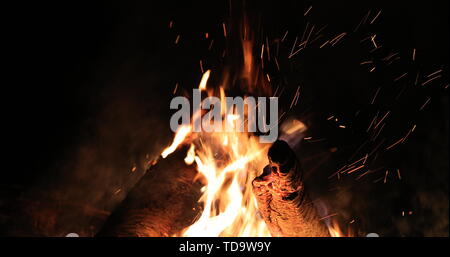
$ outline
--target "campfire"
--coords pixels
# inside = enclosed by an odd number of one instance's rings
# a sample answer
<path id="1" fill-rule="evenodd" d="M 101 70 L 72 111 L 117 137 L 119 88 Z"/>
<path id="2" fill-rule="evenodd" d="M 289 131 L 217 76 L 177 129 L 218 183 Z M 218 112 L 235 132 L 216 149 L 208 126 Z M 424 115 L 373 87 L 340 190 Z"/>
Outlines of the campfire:
<path id="1" fill-rule="evenodd" d="M 281 242 L 270 237 L 409 237 L 448 236 L 448 49 L 446 4 L 419 3 L 406 6 L 394 3 L 362 2 L 348 4 L 302 1 L 225 1 L 152 2 L 148 1 L 66 5 L 56 12 L 39 3 L 42 11 L 32 10 L 25 20 L 11 24 L 13 44 L 11 67 L 18 69 L 17 83 L 9 85 L 13 94 L 6 93 L 9 132 L 4 134 L 11 142 L 0 188 L 0 234 L 4 236 L 75 237 L 167 237 L 188 247 L 199 241 L 221 242 Z M 240 239 L 200 239 L 204 237 L 244 237 Z"/>
<path id="2" fill-rule="evenodd" d="M 208 70 L 204 72 L 197 89 L 194 89 L 192 98 L 204 96 L 214 97 L 221 102 L 211 109 L 219 108 L 217 115 L 212 118 L 211 112 L 207 113 L 196 105 L 204 107 L 205 101 L 193 105 L 192 117 L 188 116 L 190 121 L 179 124 L 171 144 L 161 151 L 160 159 L 154 167 L 175 162 L 182 169 L 172 173 L 179 176 L 187 170 L 196 171 L 183 181 L 185 187 L 195 187 L 189 191 L 197 201 L 197 206 L 192 208 L 195 214 L 191 218 L 192 222 L 185 227 L 174 229 L 172 220 L 146 218 L 141 215 L 153 217 L 164 214 L 139 213 L 136 221 L 129 222 L 136 217 L 129 204 L 122 208 L 122 216 L 129 217 L 127 221 L 115 221 L 113 226 L 107 226 L 106 234 L 121 235 L 211 237 L 224 236 L 245 237 L 294 236 L 342 236 L 338 224 L 325 217 L 320 217 L 313 202 L 309 199 L 302 180 L 302 168 L 294 152 L 289 144 L 296 145 L 307 129 L 306 125 L 298 120 L 293 120 L 281 126 L 280 140 L 268 143 L 260 140 L 262 132 L 269 132 L 267 120 L 256 121 L 267 106 L 261 102 L 250 104 L 253 96 L 268 96 L 277 100 L 270 84 L 270 76 L 264 76 L 261 67 L 262 62 L 254 57 L 255 43 L 251 40 L 250 27 L 244 21 L 241 26 L 242 70 L 236 75 L 224 73 L 219 83 L 210 83 L 209 78 L 220 71 Z M 228 101 L 227 92 L 237 87 L 231 81 L 240 81 L 238 89 L 244 97 L 238 97 L 244 104 L 239 113 L 237 105 L 226 106 L 233 102 Z M 196 126 L 221 128 L 213 131 L 203 131 Z M 278 127 L 278 108 L 275 113 L 270 114 Z M 269 48 L 262 45 L 261 60 L 263 60 L 264 50 Z M 185 212 L 190 210 L 177 209 L 177 212 Z M 137 188 L 145 187 L 143 181 Z M 254 129 L 258 124 L 259 132 Z M 166 172 L 153 170 L 150 172 Z M 135 198 L 131 192 L 131 199 Z"/>

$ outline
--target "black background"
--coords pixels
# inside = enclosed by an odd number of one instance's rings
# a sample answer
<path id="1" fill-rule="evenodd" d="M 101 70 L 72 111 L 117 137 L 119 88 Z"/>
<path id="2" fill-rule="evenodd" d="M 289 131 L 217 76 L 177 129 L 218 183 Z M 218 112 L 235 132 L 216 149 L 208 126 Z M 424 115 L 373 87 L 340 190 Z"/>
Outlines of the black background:
<path id="1" fill-rule="evenodd" d="M 221 23 L 230 17 L 229 1 L 148 1 L 136 2 L 94 1 L 90 2 L 65 1 L 61 2 L 23 3 L 4 8 L 5 16 L 3 42 L 5 73 L 2 85 L 3 132 L 4 165 L 0 176 L 5 200 L 34 189 L 63 191 L 94 189 L 97 179 L 102 181 L 96 189 L 114 191 L 125 179 L 121 178 L 104 180 L 96 162 L 126 170 L 137 162 L 140 168 L 146 154 L 155 152 L 170 141 L 171 134 L 168 128 L 169 101 L 176 82 L 187 88 L 195 86 L 201 77 L 199 59 L 205 60 L 207 66 L 214 68 L 221 65 L 217 58 L 220 51 L 208 53 L 204 33 L 209 32 L 219 46 L 223 43 Z M 369 28 L 377 33 L 384 47 L 399 52 L 403 61 L 411 57 L 412 49 L 417 48 L 417 62 L 406 61 L 391 69 L 382 70 L 373 76 L 359 64 L 369 56 L 368 51 L 359 42 L 364 33 L 354 35 L 335 48 L 305 51 L 301 56 L 284 61 L 280 77 L 285 76 L 292 93 L 300 80 L 304 88 L 304 97 L 295 112 L 309 124 L 312 137 L 327 137 L 327 142 L 302 151 L 312 155 L 334 146 L 344 150 L 319 172 L 318 183 L 325 181 L 335 167 L 340 168 L 364 139 L 362 134 L 376 109 L 368 106 L 378 85 L 393 85 L 393 79 L 408 70 L 413 81 L 417 69 L 426 75 L 442 67 L 444 78 L 425 89 L 409 91 L 396 107 L 392 107 L 392 99 L 397 93 L 382 95 L 376 107 L 396 114 L 386 129 L 389 142 L 403 135 L 413 124 L 417 124 L 417 132 L 403 148 L 378 160 L 390 168 L 402 168 L 404 180 L 381 188 L 372 182 L 376 176 L 366 183 L 359 183 L 354 190 L 361 199 L 351 204 L 336 204 L 338 210 L 352 206 L 356 209 L 344 217 L 350 219 L 357 213 L 362 227 L 391 235 L 448 235 L 448 91 L 442 88 L 448 84 L 448 1 L 442 1 L 380 1 L 343 2 L 339 1 L 250 1 L 250 12 L 259 16 L 267 34 L 272 38 L 282 37 L 289 28 L 289 46 L 293 43 L 293 34 L 303 32 L 306 21 L 318 24 L 329 24 L 326 34 L 331 38 L 344 30 L 351 32 L 369 10 L 382 12 L 375 25 Z M 329 115 L 338 115 L 352 127 L 347 133 L 325 123 Z M 399 216 L 403 210 L 414 210 L 417 216 L 403 224 Z M 432 100 L 422 113 L 417 111 L 430 95 Z M 351 120 L 359 109 L 366 118 Z M 97 206 L 101 209 L 112 210 L 114 203 Z M 302 14 L 311 4 L 313 8 L 306 19 Z M 87 157 L 93 159 L 83 166 L 77 166 Z M 173 44 L 177 35 L 181 35 L 179 44 Z M 424 206 L 421 197 L 425 197 L 430 206 Z M 105 195 L 92 202 L 97 205 Z M 174 21 L 173 29 L 169 28 L 169 21 Z M 74 193 L 73 198 L 86 197 Z M 331 182 L 327 189 L 337 186 Z M 366 207 L 359 203 L 370 202 Z M 84 187 L 87 180 L 91 185 Z"/>

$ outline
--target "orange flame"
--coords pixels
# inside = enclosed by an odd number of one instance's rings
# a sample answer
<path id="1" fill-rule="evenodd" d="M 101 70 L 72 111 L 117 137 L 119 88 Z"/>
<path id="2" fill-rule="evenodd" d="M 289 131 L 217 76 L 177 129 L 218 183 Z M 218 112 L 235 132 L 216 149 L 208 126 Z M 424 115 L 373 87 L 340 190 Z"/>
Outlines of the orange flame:
<path id="1" fill-rule="evenodd" d="M 266 158 L 269 145 L 260 143 L 258 138 L 249 133 L 239 132 L 216 132 L 210 133 L 204 132 L 196 133 L 188 143 L 185 139 L 192 134 L 192 125 L 184 125 L 179 128 L 171 145 L 164 150 L 161 155 L 164 158 L 175 151 L 180 144 L 187 143 L 191 145 L 185 159 L 186 164 L 191 165 L 196 164 L 199 175 L 205 177 L 206 185 L 201 189 L 203 194 L 199 200 L 204 206 L 203 211 L 197 221 L 182 232 L 182 236 L 271 236 L 263 219 L 258 217 L 258 209 L 253 195 L 251 182 L 268 162 Z M 234 126 L 245 118 L 238 115 L 222 113 L 225 117 L 224 121 Z M 203 76 L 199 86 L 201 90 L 206 90 L 206 84 L 210 74 L 209 69 Z M 225 91 L 221 87 L 220 92 L 221 99 L 225 97 Z M 212 89 L 207 92 L 212 94 Z"/>
<path id="2" fill-rule="evenodd" d="M 173 153 L 177 148 L 185 139 L 187 135 L 191 132 L 191 126 L 189 125 L 183 125 L 185 126 L 180 126 L 171 145 L 165 149 L 163 151 L 161 154 L 162 158 L 166 158 L 169 154 Z"/>
<path id="3" fill-rule="evenodd" d="M 180 127 L 176 133 L 172 144 L 163 151 L 161 155 L 164 158 L 175 151 L 180 144 L 189 143 L 190 147 L 185 158 L 186 165 L 196 165 L 200 177 L 203 177 L 206 182 L 205 186 L 201 189 L 202 195 L 198 202 L 203 203 L 203 210 L 196 222 L 182 231 L 181 236 L 233 236 L 256 237 L 271 236 L 267 227 L 258 210 L 256 200 L 252 191 L 252 181 L 267 164 L 267 152 L 270 145 L 259 143 L 259 139 L 251 133 L 241 132 L 215 132 L 211 133 L 203 132 L 192 134 L 192 125 L 186 125 Z M 262 75 L 261 69 L 255 64 L 252 52 L 253 45 L 247 34 L 248 30 L 244 23 L 245 37 L 242 42 L 244 62 L 244 66 L 241 75 L 246 81 L 246 92 L 254 92 L 255 86 L 259 86 L 260 92 L 270 93 L 271 89 Z M 244 122 L 246 117 L 225 113 L 226 106 L 224 106 L 225 90 L 220 86 L 220 96 L 222 104 L 222 114 L 225 118 L 223 122 L 234 125 L 238 122 Z M 211 73 L 208 69 L 203 75 L 198 88 L 211 95 L 215 92 L 211 89 L 207 89 L 207 83 Z M 298 122 L 287 129 L 288 134 L 292 136 L 305 130 L 305 124 Z M 329 230 L 333 236 L 341 235 L 340 231 Z M 202 113 L 194 113 L 194 118 Z M 227 87 L 227 77 L 224 82 Z M 191 134 L 190 141 L 186 140 Z"/>

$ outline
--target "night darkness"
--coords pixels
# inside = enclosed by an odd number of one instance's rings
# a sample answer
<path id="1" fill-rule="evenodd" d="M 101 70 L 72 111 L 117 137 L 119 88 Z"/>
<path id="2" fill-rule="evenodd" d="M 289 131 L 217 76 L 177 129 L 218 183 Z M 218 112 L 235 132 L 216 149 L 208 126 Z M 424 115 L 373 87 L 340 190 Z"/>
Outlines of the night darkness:
<path id="1" fill-rule="evenodd" d="M 10 8 L 3 38 L 6 69 L 2 90 L 4 119 L 3 148 L 5 153 L 0 183 L 0 236 L 63 236 L 72 231 L 84 236 L 94 236 L 108 217 L 145 173 L 149 163 L 171 142 L 173 135 L 169 128 L 170 103 L 175 85 L 187 92 L 198 85 L 202 75 L 200 64 L 214 71 L 236 62 L 231 56 L 222 57 L 224 49 L 234 50 L 235 46 L 224 38 L 222 23 L 234 24 L 242 6 L 238 1 L 160 1 L 122 2 L 110 1 L 29 3 Z M 286 116 L 299 118 L 308 126 L 307 137 L 295 151 L 304 167 L 306 181 L 314 198 L 324 199 L 344 229 L 350 228 L 359 237 L 373 231 L 383 236 L 448 236 L 448 171 L 448 1 L 248 1 L 245 8 L 257 28 L 256 57 L 266 37 L 273 47 L 289 31 L 279 49 L 279 71 L 272 61 L 265 67 L 273 86 L 285 87 L 284 96 L 279 98 L 284 109 L 289 106 L 298 86 L 301 92 L 299 102 Z M 309 32 L 312 26 L 320 37 L 294 56 L 288 58 L 296 37 Z M 365 156 L 370 154 L 367 160 L 368 168 L 337 177 L 333 173 Z M 376 130 L 367 130 L 375 115 L 378 121 L 387 114 Z M 348 33 L 335 44 L 321 45 L 344 32 Z M 374 34 L 379 49 L 375 49 L 370 37 Z M 403 143 L 389 147 L 407 135 Z M 131 167 L 137 167 L 136 172 L 130 173 Z M 370 24 L 380 10 L 379 16 Z M 214 43 L 209 51 L 212 38 Z"/>

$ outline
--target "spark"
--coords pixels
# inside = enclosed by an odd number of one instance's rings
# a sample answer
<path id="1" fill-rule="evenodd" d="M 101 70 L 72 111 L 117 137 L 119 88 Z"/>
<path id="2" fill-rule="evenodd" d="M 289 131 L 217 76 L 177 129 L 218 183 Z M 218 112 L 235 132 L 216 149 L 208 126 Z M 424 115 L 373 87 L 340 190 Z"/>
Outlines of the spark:
<path id="1" fill-rule="evenodd" d="M 339 171 L 335 172 L 327 178 L 330 179 L 335 176 L 337 175 L 339 180 L 340 178 Z"/>
<path id="2" fill-rule="evenodd" d="M 310 11 L 312 8 L 312 6 L 310 6 L 304 14 L 304 16 L 307 16 Z"/>
<path id="3" fill-rule="evenodd" d="M 315 28 L 315 26 L 313 25 L 305 41 L 305 47 L 306 45 L 309 41 L 311 35 Z"/>
<path id="4" fill-rule="evenodd" d="M 347 33 L 343 32 L 345 33 L 342 33 L 337 36 L 330 41 L 330 42 L 332 45 L 333 46 L 339 42 Z"/>
<path id="5" fill-rule="evenodd" d="M 368 154 L 366 154 L 364 158 L 363 164 L 365 164 L 368 158 Z"/>
<path id="6" fill-rule="evenodd" d="M 367 20 L 371 13 L 371 11 L 370 9 L 364 19 L 363 24 L 366 24 Z"/>
<path id="7" fill-rule="evenodd" d="M 434 80 L 442 77 L 442 75 L 437 75 L 439 76 L 436 76 L 432 78 L 429 79 L 421 84 L 422 86 L 426 86 L 424 85 L 428 84 Z"/>
<path id="8" fill-rule="evenodd" d="M 281 42 L 284 42 L 285 39 L 288 34 L 288 30 L 287 30 L 284 35 L 282 39 L 281 38 Z"/>
<path id="9" fill-rule="evenodd" d="M 372 106 L 373 105 L 378 94 L 381 88 L 382 87 L 378 87 L 378 88 L 371 102 Z"/>
<path id="10" fill-rule="evenodd" d="M 380 146 L 384 143 L 385 139 L 383 138 L 381 142 L 372 150 L 373 151 L 369 153 L 369 157 L 370 156 L 375 152 L 377 151 L 379 147 L 382 147 Z M 375 157 L 374 159 L 376 159 Z"/>
<path id="11" fill-rule="evenodd" d="M 379 122 L 375 125 L 374 129 L 376 129 L 387 116 L 389 115 L 390 111 L 387 111 L 387 112 Z"/>
<path id="12" fill-rule="evenodd" d="M 398 144 L 403 141 L 404 138 L 401 138 L 393 144 L 387 147 L 386 150 L 388 150 L 394 147 Z"/>
<path id="13" fill-rule="evenodd" d="M 423 110 L 426 105 L 427 105 L 431 98 L 430 96 L 426 101 L 421 107 L 419 110 L 419 111 Z"/>
<path id="14" fill-rule="evenodd" d="M 362 43 L 370 39 L 371 37 L 372 36 L 368 36 L 364 38 L 359 41 L 361 43 Z"/>
<path id="15" fill-rule="evenodd" d="M 395 79 L 394 78 L 394 82 L 395 82 L 401 79 L 407 75 L 408 74 L 406 71 L 405 73 Z"/>
<path id="16" fill-rule="evenodd" d="M 261 51 L 260 58 L 263 59 L 264 51 L 264 44 L 262 44 L 261 49 Z"/>
<path id="17" fill-rule="evenodd" d="M 320 139 L 311 140 L 307 141 L 310 143 L 313 143 L 325 141 L 327 139 L 325 138 L 318 138 Z"/>
<path id="18" fill-rule="evenodd" d="M 383 123 L 383 124 L 377 133 L 373 138 L 373 140 L 374 142 L 379 135 L 383 129 L 385 127 L 386 123 Z"/>
<path id="19" fill-rule="evenodd" d="M 372 64 L 374 62 L 372 61 L 363 61 L 365 62 L 361 62 L 360 65 L 368 64 Z"/>
<path id="20" fill-rule="evenodd" d="M 280 72 L 280 67 L 276 56 L 275 58 L 275 63 L 277 67 L 277 68 Z"/>
<path id="21" fill-rule="evenodd" d="M 374 123 L 377 118 L 378 118 L 379 112 L 378 110 L 377 113 L 372 120 L 367 130 L 365 131 L 368 132 Z"/>
<path id="22" fill-rule="evenodd" d="M 173 91 L 173 94 L 175 94 L 178 88 L 178 84 L 177 82 Z"/>
<path id="23" fill-rule="evenodd" d="M 200 63 L 201 72 L 204 73 L 203 63 L 201 59 L 199 63 Z"/>
<path id="24" fill-rule="evenodd" d="M 298 37 L 296 36 L 294 43 L 291 50 L 290 55 L 291 56 L 294 51 L 295 47 L 297 43 Z"/>
<path id="25" fill-rule="evenodd" d="M 304 49 L 302 48 L 300 48 L 288 57 L 289 59 L 296 55 L 296 54 L 302 50 Z"/>
<path id="26" fill-rule="evenodd" d="M 300 93 L 300 86 L 298 86 L 295 94 L 290 106 L 290 110 L 295 104 L 296 106 Z"/>
<path id="27" fill-rule="evenodd" d="M 328 25 L 327 23 L 326 25 L 325 25 L 317 31 L 316 31 L 315 35 L 317 35 L 325 29 Z"/>
<path id="28" fill-rule="evenodd" d="M 417 73 L 414 85 L 417 86 L 419 78 L 420 72 L 417 72 Z"/>
<path id="29" fill-rule="evenodd" d="M 225 22 L 222 23 L 222 24 L 224 36 L 226 39 L 227 35 L 227 31 Z"/>
<path id="30" fill-rule="evenodd" d="M 325 45 L 329 43 L 329 40 L 325 41 L 319 48 L 323 48 Z"/>
<path id="31" fill-rule="evenodd" d="M 376 34 L 372 36 L 371 35 L 371 40 L 375 48 L 378 48 L 376 43 L 375 39 L 377 35 Z"/>
<path id="32" fill-rule="evenodd" d="M 389 173 L 389 170 L 386 170 L 385 176 L 384 179 L 384 185 L 387 181 L 387 177 Z"/>
<path id="33" fill-rule="evenodd" d="M 363 160 L 364 160 L 364 163 L 366 158 L 367 158 L 367 153 L 366 156 L 361 158 L 350 164 L 346 165 L 339 170 L 340 171 L 345 168 L 347 167 L 351 167 L 349 168 L 350 170 L 352 168 L 358 163 Z M 342 173 L 346 172 L 348 169 L 346 170 L 342 171 Z"/>
<path id="34" fill-rule="evenodd" d="M 339 215 L 337 214 L 339 213 L 334 213 L 329 215 L 328 215 L 321 218 L 318 220 L 324 220 L 331 217 Z"/>
<path id="35" fill-rule="evenodd" d="M 372 53 L 381 48 L 383 46 L 381 45 L 379 46 L 378 47 L 371 50 L 370 53 Z"/>
<path id="36" fill-rule="evenodd" d="M 440 69 L 436 71 L 426 76 L 429 78 L 443 71 L 441 70 L 443 69 Z"/>
<path id="37" fill-rule="evenodd" d="M 395 58 L 386 65 L 390 65 L 394 62 L 401 59 L 400 57 L 397 57 Z"/>
<path id="38" fill-rule="evenodd" d="M 383 11 L 380 10 L 377 14 L 372 20 L 370 23 L 371 24 L 373 24 L 378 17 L 381 13 Z"/>
<path id="39" fill-rule="evenodd" d="M 410 134 L 412 131 L 413 133 L 414 128 L 416 127 L 413 127 L 413 129 L 409 130 L 404 138 L 403 137 L 401 143 L 403 144 L 406 140 Z"/>
<path id="40" fill-rule="evenodd" d="M 385 61 L 388 61 L 394 57 L 398 55 L 398 53 L 392 53 L 390 54 L 386 57 L 381 60 Z"/>
<path id="41" fill-rule="evenodd" d="M 405 85 L 396 97 L 395 99 L 398 100 L 402 94 L 403 94 L 407 87 L 406 85 Z"/>
<path id="42" fill-rule="evenodd" d="M 361 165 L 348 171 L 347 170 L 347 174 L 350 174 L 366 166 L 364 165 L 365 164 Z"/>
<path id="43" fill-rule="evenodd" d="M 308 30 L 310 24 L 311 23 L 307 22 L 305 28 L 303 32 L 302 37 L 300 41 L 302 42 L 305 40 L 303 40 L 305 36 L 307 30 Z"/>
<path id="44" fill-rule="evenodd" d="M 362 24 L 365 24 L 371 12 L 370 9 L 368 12 L 363 18 L 354 30 L 353 32 L 356 32 Z"/>
<path id="45" fill-rule="evenodd" d="M 356 179 L 357 180 L 361 179 L 362 177 L 373 172 L 374 171 L 369 170 L 359 175 Z"/>

